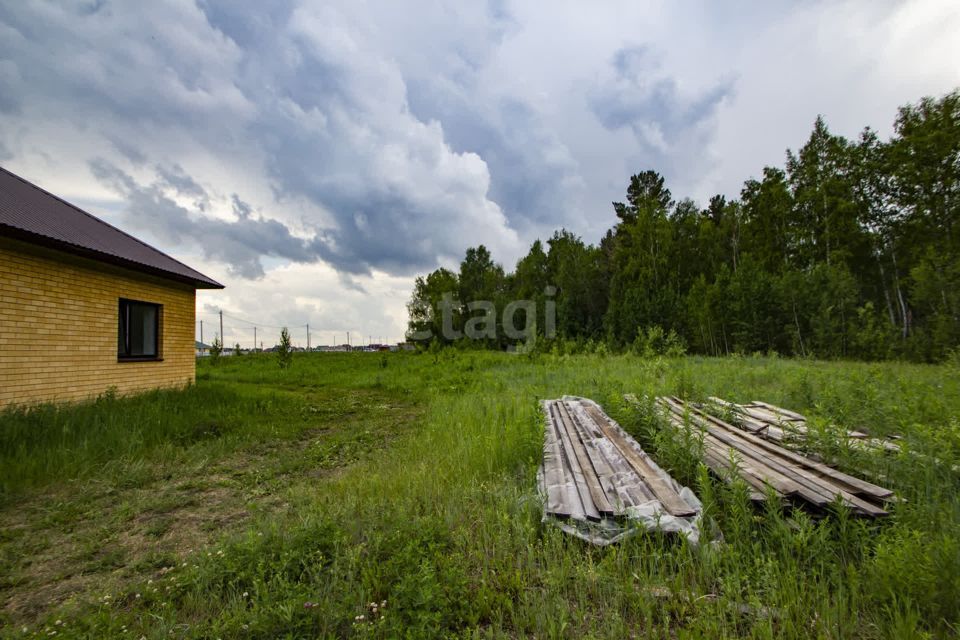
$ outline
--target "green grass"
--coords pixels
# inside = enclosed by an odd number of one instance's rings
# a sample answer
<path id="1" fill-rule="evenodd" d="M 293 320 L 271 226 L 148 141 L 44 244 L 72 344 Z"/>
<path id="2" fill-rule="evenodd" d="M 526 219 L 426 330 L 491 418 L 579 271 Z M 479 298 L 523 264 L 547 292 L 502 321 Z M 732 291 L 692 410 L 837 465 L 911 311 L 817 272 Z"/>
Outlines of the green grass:
<path id="1" fill-rule="evenodd" d="M 948 366 L 806 362 L 767 358 L 647 360 L 626 356 L 538 356 L 445 352 L 439 355 L 301 354 L 285 372 L 270 357 L 226 359 L 215 369 L 202 361 L 194 388 L 0 416 L 0 587 L 2 635 L 78 637 L 222 638 L 409 637 L 633 637 L 880 638 L 949 637 L 960 629 L 960 478 L 949 466 L 960 463 L 960 374 Z M 534 483 L 543 432 L 536 401 L 569 393 L 595 398 L 680 480 L 696 489 L 725 542 L 693 548 L 677 540 L 644 534 L 612 548 L 595 549 L 542 524 Z M 627 408 L 620 398 L 627 391 L 648 398 L 665 392 L 697 400 L 713 394 L 733 400 L 765 400 L 813 415 L 817 433 L 809 446 L 840 465 L 879 478 L 902 498 L 883 522 L 856 520 L 841 510 L 824 518 L 749 504 L 743 488 L 712 479 L 685 448 L 646 411 Z M 907 453 L 876 457 L 846 448 L 834 436 L 835 425 L 903 435 Z"/>

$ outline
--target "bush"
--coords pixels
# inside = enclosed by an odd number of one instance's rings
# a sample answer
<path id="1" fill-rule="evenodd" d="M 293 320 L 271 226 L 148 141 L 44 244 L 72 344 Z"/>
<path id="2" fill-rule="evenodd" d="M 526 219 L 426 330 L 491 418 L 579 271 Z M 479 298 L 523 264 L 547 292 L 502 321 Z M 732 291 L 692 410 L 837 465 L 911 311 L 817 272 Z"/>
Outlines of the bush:
<path id="1" fill-rule="evenodd" d="M 642 357 L 649 358 L 658 356 L 677 357 L 683 356 L 687 350 L 686 342 L 672 329 L 667 333 L 658 325 L 653 325 L 644 330 L 639 330 L 631 348 L 634 353 Z"/>
<path id="2" fill-rule="evenodd" d="M 293 354 L 290 336 L 287 328 L 283 327 L 281 332 L 279 345 L 277 350 L 278 364 L 281 369 L 286 369 L 291 365 Z"/>
<path id="3" fill-rule="evenodd" d="M 210 361 L 212 365 L 218 365 L 223 349 L 222 339 L 218 336 L 216 336 L 213 341 L 210 347 Z"/>

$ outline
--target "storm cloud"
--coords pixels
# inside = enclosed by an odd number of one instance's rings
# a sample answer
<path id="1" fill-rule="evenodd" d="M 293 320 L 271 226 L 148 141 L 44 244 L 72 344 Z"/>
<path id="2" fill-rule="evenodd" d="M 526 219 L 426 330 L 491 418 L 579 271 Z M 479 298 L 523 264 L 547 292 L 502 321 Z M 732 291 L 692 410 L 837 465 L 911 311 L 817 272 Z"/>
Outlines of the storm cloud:
<path id="1" fill-rule="evenodd" d="M 736 198 L 744 179 L 782 161 L 784 148 L 800 146 L 819 112 L 837 133 L 853 136 L 865 125 L 888 132 L 897 105 L 960 85 L 959 9 L 945 0 L 904 3 L 768 3 L 745 10 L 708 3 L 615 2 L 609 5 L 496 1 L 472 3 L 172 0 L 133 4 L 106 1 L 78 3 L 14 2 L 0 4 L 0 158 L 5 166 L 226 281 L 228 290 L 216 294 L 242 312 L 253 304 L 238 297 L 271 301 L 271 308 L 311 310 L 339 327 L 332 314 L 388 325 L 397 335 L 413 275 L 442 265 L 454 267 L 466 248 L 483 242 L 509 268 L 534 240 L 564 226 L 594 243 L 615 219 L 609 202 L 621 199 L 630 175 L 648 168 L 661 171 L 675 194 L 705 200 L 715 192 Z"/>
<path id="2" fill-rule="evenodd" d="M 305 263 L 316 261 L 319 254 L 312 248 L 313 242 L 295 237 L 285 225 L 277 221 L 254 215 L 252 208 L 235 194 L 232 198 L 235 220 L 222 220 L 195 213 L 178 203 L 171 194 L 184 195 L 208 202 L 209 197 L 205 189 L 193 181 L 185 183 L 177 168 L 157 167 L 158 179 L 149 185 L 141 185 L 135 179 L 107 161 L 95 158 L 90 164 L 91 171 L 97 179 L 123 197 L 125 203 L 124 216 L 125 226 L 133 229 L 148 230 L 168 245 L 198 244 L 207 258 L 225 263 L 233 275 L 253 279 L 265 276 L 261 258 L 269 256 Z"/>

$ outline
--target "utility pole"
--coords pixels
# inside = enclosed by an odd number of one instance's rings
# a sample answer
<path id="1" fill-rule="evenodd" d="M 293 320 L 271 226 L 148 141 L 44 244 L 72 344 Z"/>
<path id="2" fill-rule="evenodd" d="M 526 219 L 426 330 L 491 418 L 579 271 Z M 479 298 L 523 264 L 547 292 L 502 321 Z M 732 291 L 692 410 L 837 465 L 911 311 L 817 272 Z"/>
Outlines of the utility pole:
<path id="1" fill-rule="evenodd" d="M 223 324 L 223 318 L 222 309 L 219 310 L 220 330 L 220 335 L 221 345 L 222 347 L 224 341 Z"/>
<path id="2" fill-rule="evenodd" d="M 203 338 L 203 320 L 200 320 L 200 340 L 201 346 L 200 348 L 201 356 L 203 356 L 205 351 L 204 347 Z"/>
<path id="3" fill-rule="evenodd" d="M 308 353 L 311 349 L 311 347 L 310 332 L 309 323 L 306 324 L 307 338 L 307 349 Z"/>
<path id="4" fill-rule="evenodd" d="M 258 351 L 257 350 L 257 328 L 258 327 L 254 326 L 254 352 Z"/>
<path id="5" fill-rule="evenodd" d="M 350 333 L 351 332 L 347 331 L 347 345 L 349 348 L 350 344 Z"/>

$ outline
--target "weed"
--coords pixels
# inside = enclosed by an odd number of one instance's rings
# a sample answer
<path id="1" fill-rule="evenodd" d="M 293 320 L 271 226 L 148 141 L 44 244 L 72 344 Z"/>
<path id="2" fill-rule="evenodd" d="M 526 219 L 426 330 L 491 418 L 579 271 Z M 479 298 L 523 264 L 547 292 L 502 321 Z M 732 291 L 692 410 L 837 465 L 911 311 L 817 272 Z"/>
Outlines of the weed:
<path id="1" fill-rule="evenodd" d="M 2 636 L 57 635 L 87 637 L 624 637 L 893 638 L 950 636 L 960 625 L 960 506 L 952 467 L 960 458 L 960 387 L 949 366 L 828 363 L 759 356 L 733 359 L 610 356 L 600 344 L 585 345 L 577 356 L 559 340 L 535 357 L 434 349 L 424 354 L 305 354 L 284 374 L 266 354 L 199 363 L 197 384 L 185 390 L 4 413 L 0 421 L 0 576 Z M 594 549 L 542 524 L 534 480 L 543 441 L 537 400 L 567 394 L 597 398 L 664 468 L 695 490 L 705 505 L 705 525 L 722 534 L 723 543 L 695 547 L 654 535 L 641 535 L 612 548 Z M 842 510 L 814 515 L 771 498 L 758 510 L 743 484 L 713 478 L 700 462 L 696 435 L 667 427 L 652 413 L 652 397 L 663 394 L 771 401 L 812 416 L 809 451 L 844 467 L 867 468 L 902 497 L 886 521 L 858 521 Z M 850 450 L 838 438 L 838 428 L 868 427 L 872 433 L 903 435 L 904 454 L 884 456 Z M 638 409 L 620 401 L 624 390 L 642 398 Z"/>

